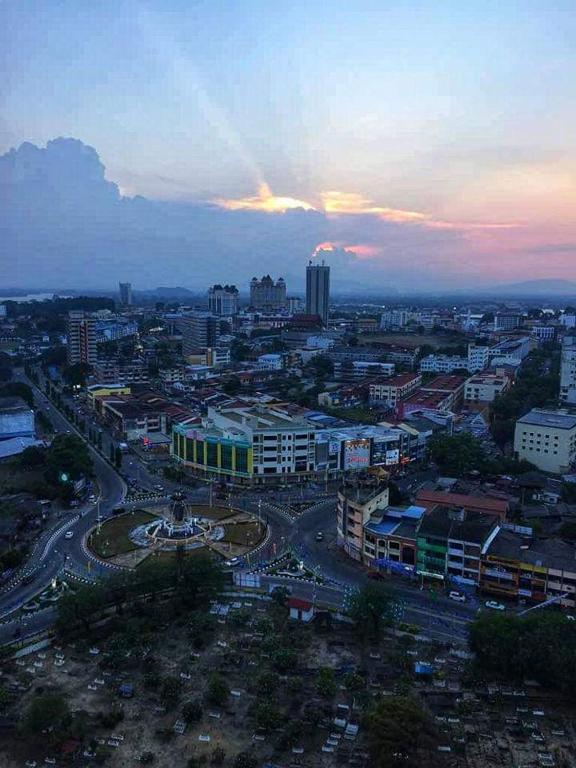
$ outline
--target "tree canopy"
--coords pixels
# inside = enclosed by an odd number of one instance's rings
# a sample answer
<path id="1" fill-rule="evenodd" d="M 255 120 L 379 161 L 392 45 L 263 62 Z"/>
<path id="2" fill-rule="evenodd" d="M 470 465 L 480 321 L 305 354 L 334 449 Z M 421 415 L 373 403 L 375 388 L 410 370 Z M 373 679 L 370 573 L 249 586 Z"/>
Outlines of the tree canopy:
<path id="1" fill-rule="evenodd" d="M 428 754 L 428 759 L 424 759 L 424 753 L 433 750 L 436 740 L 435 730 L 431 719 L 416 699 L 408 696 L 392 696 L 381 699 L 366 717 L 369 741 L 372 758 L 371 765 L 375 768 L 413 767 L 433 764 Z"/>
<path id="2" fill-rule="evenodd" d="M 502 615 L 483 614 L 472 624 L 470 632 L 470 645 L 476 656 L 476 671 L 480 674 L 518 682 L 528 676 L 547 687 L 556 687 L 570 696 L 576 696 L 576 655 L 573 650 L 576 645 L 576 622 L 569 621 L 563 614 L 542 609 L 521 617 Z"/>

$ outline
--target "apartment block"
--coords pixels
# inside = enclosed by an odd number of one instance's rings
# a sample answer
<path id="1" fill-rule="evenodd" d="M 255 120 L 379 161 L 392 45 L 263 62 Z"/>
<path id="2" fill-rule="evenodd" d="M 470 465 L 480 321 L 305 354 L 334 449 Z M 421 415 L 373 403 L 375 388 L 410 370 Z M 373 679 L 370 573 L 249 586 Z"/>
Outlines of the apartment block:
<path id="1" fill-rule="evenodd" d="M 509 389 L 511 385 L 511 380 L 508 376 L 495 373 L 480 373 L 471 377 L 465 382 L 464 395 L 464 402 L 469 406 L 484 406 L 493 402 L 496 397 Z"/>
<path id="2" fill-rule="evenodd" d="M 96 319 L 89 314 L 82 311 L 70 311 L 67 323 L 67 360 L 69 365 L 81 364 L 94 365 L 97 360 L 97 346 Z"/>
<path id="3" fill-rule="evenodd" d="M 422 378 L 419 374 L 413 373 L 406 373 L 397 375 L 383 381 L 372 382 L 369 386 L 369 400 L 371 405 L 386 405 L 394 408 L 399 402 L 407 397 L 421 385 Z"/>
<path id="4" fill-rule="evenodd" d="M 518 459 L 525 459 L 533 464 L 542 471 L 558 474 L 568 473 L 573 470 L 576 459 L 576 415 L 571 414 L 566 410 L 549 410 L 536 408 L 516 421 L 514 444 L 514 451 Z"/>
<path id="5" fill-rule="evenodd" d="M 569 404 L 576 404 L 576 335 L 569 334 L 565 336 L 562 343 L 561 365 L 560 376 L 560 398 L 561 402 Z"/>

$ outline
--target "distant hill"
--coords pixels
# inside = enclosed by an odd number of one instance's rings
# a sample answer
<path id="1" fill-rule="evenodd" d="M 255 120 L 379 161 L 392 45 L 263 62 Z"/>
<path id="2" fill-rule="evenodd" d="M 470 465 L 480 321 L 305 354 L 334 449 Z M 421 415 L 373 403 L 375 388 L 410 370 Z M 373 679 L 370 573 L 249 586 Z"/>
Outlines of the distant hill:
<path id="1" fill-rule="evenodd" d="M 482 289 L 482 293 L 493 295 L 518 296 L 540 296 L 553 295 L 560 296 L 576 294 L 576 282 L 562 279 L 540 279 L 500 285 Z"/>

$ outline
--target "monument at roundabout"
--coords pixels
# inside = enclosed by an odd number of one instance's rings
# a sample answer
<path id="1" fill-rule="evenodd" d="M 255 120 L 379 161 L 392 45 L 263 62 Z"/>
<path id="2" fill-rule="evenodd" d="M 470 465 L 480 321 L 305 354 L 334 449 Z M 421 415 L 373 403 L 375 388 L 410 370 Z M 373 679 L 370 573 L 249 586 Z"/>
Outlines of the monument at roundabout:
<path id="1" fill-rule="evenodd" d="M 220 525 L 212 518 L 195 514 L 190 506 L 186 505 L 185 498 L 182 493 L 175 493 L 172 498 L 172 502 L 166 515 L 157 519 L 134 528 L 129 534 L 130 538 L 138 547 L 152 547 L 156 550 L 169 551 L 182 547 L 186 550 L 205 546 L 207 541 L 215 542 L 223 539 L 225 535 L 224 525 Z"/>
<path id="2" fill-rule="evenodd" d="M 190 555 L 202 550 L 227 560 L 247 556 L 265 539 L 267 525 L 260 516 L 231 506 L 214 506 L 206 504 L 192 504 L 187 501 L 185 494 L 178 492 L 173 495 L 168 503 L 160 507 L 152 507 L 122 511 L 98 523 L 87 536 L 87 548 L 93 557 L 121 567 L 133 568 L 138 566 L 151 555 L 168 557 L 178 551 Z"/>

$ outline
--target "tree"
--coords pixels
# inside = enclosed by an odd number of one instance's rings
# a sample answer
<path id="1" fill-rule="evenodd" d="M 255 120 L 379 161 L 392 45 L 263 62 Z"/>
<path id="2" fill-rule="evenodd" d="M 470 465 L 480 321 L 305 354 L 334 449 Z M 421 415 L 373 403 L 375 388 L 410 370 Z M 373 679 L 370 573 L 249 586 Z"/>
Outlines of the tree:
<path id="1" fill-rule="evenodd" d="M 366 718 L 369 743 L 372 760 L 371 765 L 375 768 L 414 767 L 431 764 L 422 756 L 424 751 L 429 752 L 435 747 L 436 735 L 432 721 L 416 700 L 407 696 L 392 696 L 380 700 Z"/>
<path id="2" fill-rule="evenodd" d="M 560 613 L 540 610 L 522 617 L 502 615 L 481 615 L 470 627 L 470 647 L 476 655 L 476 671 L 481 674 L 517 682 L 528 676 L 546 687 L 556 688 L 573 698 L 576 694 L 576 657 L 573 650 L 576 643 L 576 622 L 570 621 Z M 547 653 L 542 653 L 543 648 L 547 649 Z"/>
<path id="3" fill-rule="evenodd" d="M 428 449 L 431 458 L 438 466 L 441 472 L 450 476 L 460 477 L 473 470 L 483 471 L 485 467 L 486 457 L 481 443 L 467 432 L 453 435 L 436 435 L 429 440 Z"/>
<path id="4" fill-rule="evenodd" d="M 187 724 L 198 722 L 202 718 L 203 712 L 202 706 L 197 700 L 192 700 L 185 703 L 182 708 L 182 717 Z"/>
<path id="5" fill-rule="evenodd" d="M 167 711 L 174 709 L 179 700 L 182 688 L 182 683 L 180 679 L 173 676 L 167 676 L 162 683 L 160 693 L 160 701 Z"/>
<path id="6" fill-rule="evenodd" d="M 241 389 L 241 383 L 240 379 L 236 376 L 231 376 L 222 386 L 222 390 L 229 395 L 236 395 Z"/>
<path id="7" fill-rule="evenodd" d="M 211 764 L 219 766 L 223 764 L 226 756 L 225 750 L 221 746 L 216 746 L 212 752 L 211 759 Z"/>
<path id="8" fill-rule="evenodd" d="M 272 695 L 278 688 L 280 681 L 279 676 L 272 672 L 264 672 L 256 679 L 256 688 L 259 695 L 268 696 Z"/>
<path id="9" fill-rule="evenodd" d="M 269 699 L 262 699 L 256 706 L 254 712 L 255 721 L 258 728 L 268 732 L 278 727 L 282 720 L 282 715 L 277 706 Z"/>
<path id="10" fill-rule="evenodd" d="M 91 366 L 85 363 L 78 363 L 71 366 L 66 366 L 63 371 L 63 380 L 70 386 L 85 386 L 87 377 L 90 374 L 92 370 Z"/>
<path id="11" fill-rule="evenodd" d="M 258 764 L 258 760 L 254 756 L 247 752 L 242 752 L 237 754 L 234 763 L 234 768 L 257 768 Z"/>
<path id="12" fill-rule="evenodd" d="M 228 685 L 222 676 L 215 673 L 210 677 L 205 696 L 207 703 L 217 706 L 221 706 L 226 703 L 230 692 Z"/>
<path id="13" fill-rule="evenodd" d="M 32 390 L 27 384 L 20 382 L 8 382 L 0 386 L 0 397 L 20 397 L 31 409 L 34 405 L 34 398 Z"/>
<path id="14" fill-rule="evenodd" d="M 335 695 L 337 688 L 335 676 L 333 670 L 329 668 L 323 668 L 319 670 L 316 679 L 316 689 L 321 696 L 328 698 L 332 697 Z"/>
<path id="15" fill-rule="evenodd" d="M 378 582 L 367 582 L 351 598 L 349 610 L 349 614 L 354 622 L 359 633 L 364 640 L 376 640 L 379 636 L 386 623 L 390 623 L 393 617 L 394 602 L 388 589 Z"/>
<path id="16" fill-rule="evenodd" d="M 19 461 L 24 468 L 34 468 L 44 466 L 46 462 L 46 449 L 39 446 L 29 446 L 20 454 Z"/>
<path id="17" fill-rule="evenodd" d="M 59 434 L 54 439 L 47 452 L 46 459 L 46 481 L 56 484 L 64 482 L 61 477 L 66 476 L 71 482 L 93 474 L 93 463 L 87 446 L 84 440 L 73 434 Z"/>
<path id="18" fill-rule="evenodd" d="M 29 736 L 40 737 L 43 732 L 49 729 L 58 730 L 62 725 L 70 716 L 70 712 L 67 701 L 63 696 L 55 693 L 46 693 L 48 694 L 38 695 L 33 698 L 26 713 L 23 726 L 25 731 Z"/>

